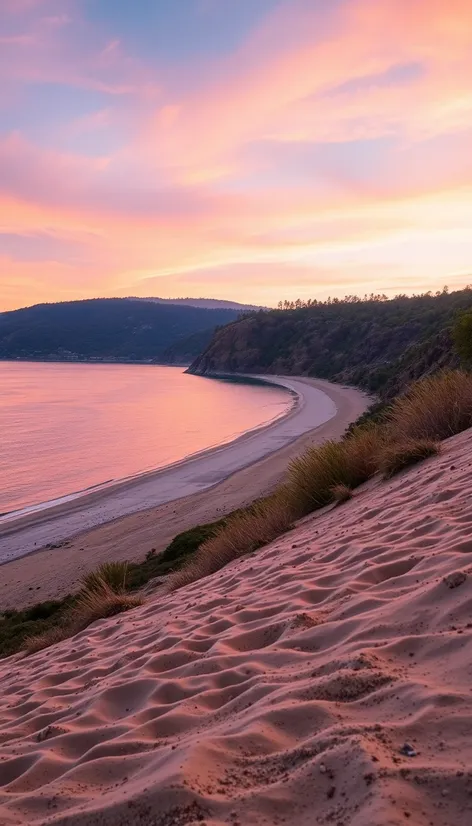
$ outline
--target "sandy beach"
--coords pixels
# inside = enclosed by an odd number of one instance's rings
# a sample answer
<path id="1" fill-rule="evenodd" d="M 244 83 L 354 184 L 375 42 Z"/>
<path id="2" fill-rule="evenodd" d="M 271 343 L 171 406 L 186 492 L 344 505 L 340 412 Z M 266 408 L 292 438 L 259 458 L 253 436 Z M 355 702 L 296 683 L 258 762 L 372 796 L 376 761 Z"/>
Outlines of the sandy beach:
<path id="1" fill-rule="evenodd" d="M 472 503 L 470 497 L 471 431 L 444 442 L 442 454 L 386 482 L 374 478 L 346 504 L 308 517 L 291 532 L 257 552 L 171 595 L 151 595 L 143 606 L 121 616 L 97 622 L 73 638 L 23 660 L 19 654 L 0 664 L 0 742 L 0 822 L 6 826 L 237 826 L 388 826 L 465 826 L 472 821 L 472 627 Z"/>
<path id="2" fill-rule="evenodd" d="M 61 596 L 76 590 L 81 576 L 102 562 L 111 559 L 140 560 L 152 549 L 163 550 L 176 534 L 195 525 L 211 521 L 267 493 L 280 481 L 291 458 L 310 444 L 338 436 L 368 407 L 369 399 L 358 390 L 318 380 L 278 379 L 299 396 L 299 404 L 288 416 L 228 445 L 170 469 L 127 482 L 42 512 L 27 515 L 13 522 L 3 521 L 0 527 L 0 557 L 3 561 L 15 558 L 0 567 L 0 604 L 2 608 L 18 607 Z"/>

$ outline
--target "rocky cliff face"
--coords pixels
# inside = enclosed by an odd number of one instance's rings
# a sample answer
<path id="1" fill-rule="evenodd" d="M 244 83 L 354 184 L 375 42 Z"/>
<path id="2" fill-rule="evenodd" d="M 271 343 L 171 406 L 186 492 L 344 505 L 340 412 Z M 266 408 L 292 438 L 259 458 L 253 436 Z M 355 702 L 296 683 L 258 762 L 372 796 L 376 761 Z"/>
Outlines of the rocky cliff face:
<path id="1" fill-rule="evenodd" d="M 394 301 L 342 302 L 294 310 L 259 313 L 242 319 L 217 330 L 207 348 L 192 364 L 188 371 L 201 375 L 226 372 L 302 375 L 310 375 L 360 386 L 387 399 L 399 392 L 411 381 L 442 367 L 456 366 L 458 361 L 453 349 L 449 329 L 458 311 L 472 307 L 472 291 L 464 291 L 433 297 L 402 298 Z"/>

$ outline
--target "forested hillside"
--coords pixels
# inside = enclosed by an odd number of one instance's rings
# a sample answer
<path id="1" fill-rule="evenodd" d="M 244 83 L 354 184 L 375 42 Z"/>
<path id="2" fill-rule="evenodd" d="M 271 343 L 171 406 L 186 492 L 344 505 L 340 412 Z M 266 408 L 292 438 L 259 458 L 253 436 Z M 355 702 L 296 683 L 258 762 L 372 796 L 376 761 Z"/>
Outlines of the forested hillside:
<path id="1" fill-rule="evenodd" d="M 457 365 L 457 359 L 451 337 L 451 327 L 460 311 L 472 308 L 472 289 L 457 292 L 411 297 L 402 296 L 389 301 L 380 296 L 365 300 L 349 297 L 345 300 L 299 307 L 295 309 L 280 309 L 245 317 L 217 331 L 205 352 L 194 361 L 189 370 L 194 373 L 239 372 L 308 375 L 357 385 L 388 399 L 400 392 L 411 381 L 442 367 Z"/>
<path id="2" fill-rule="evenodd" d="M 40 305 L 0 314 L 0 358 L 6 359 L 17 358 L 75 360 L 146 360 L 165 361 L 163 352 L 185 340 L 186 364 L 201 351 L 218 325 L 224 325 L 238 317 L 238 311 L 225 309 L 208 309 L 124 299 L 98 299 L 82 301 Z M 194 343 L 191 338 L 196 334 Z"/>

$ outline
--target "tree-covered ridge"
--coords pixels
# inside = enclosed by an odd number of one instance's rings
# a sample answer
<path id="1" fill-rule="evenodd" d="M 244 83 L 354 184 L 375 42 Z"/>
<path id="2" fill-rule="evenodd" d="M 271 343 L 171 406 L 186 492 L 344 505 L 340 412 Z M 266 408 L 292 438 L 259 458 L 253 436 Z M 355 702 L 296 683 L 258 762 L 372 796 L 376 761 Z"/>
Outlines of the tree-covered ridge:
<path id="1" fill-rule="evenodd" d="M 206 333 L 209 337 L 217 326 L 226 324 L 239 316 L 238 311 L 225 309 L 206 309 L 180 305 L 155 303 L 125 299 L 96 299 L 90 300 L 40 305 L 0 314 L 0 358 L 18 358 L 76 360 L 101 360 L 162 361 L 164 352 L 196 334 Z M 190 341 L 184 350 L 189 361 L 197 355 L 208 341 L 208 337 L 197 337 L 194 344 Z"/>
<path id="2" fill-rule="evenodd" d="M 205 373 L 230 371 L 301 375 L 309 375 L 358 385 L 385 398 L 391 398 L 406 387 L 411 381 L 442 367 L 456 366 L 457 359 L 451 336 L 451 329 L 460 312 L 472 308 L 472 289 L 449 293 L 447 289 L 436 295 L 402 296 L 389 300 L 380 295 L 361 300 L 354 296 L 342 300 L 302 303 L 295 309 L 280 309 L 245 317 L 216 332 L 208 348 L 191 366 L 191 372 Z"/>
<path id="3" fill-rule="evenodd" d="M 294 301 L 282 300 L 278 302 L 277 309 L 282 310 L 290 310 L 322 306 L 326 306 L 344 304 L 354 304 L 373 302 L 387 302 L 392 300 L 385 293 L 370 293 L 361 297 L 355 294 L 349 294 L 344 296 L 344 298 L 330 297 L 323 301 L 315 299 L 311 299 L 303 300 L 299 298 Z M 445 285 L 442 290 L 434 293 L 431 291 L 421 294 L 410 296 L 406 294 L 397 294 L 394 298 L 394 300 L 413 298 L 429 298 L 449 294 L 449 288 Z M 465 289 L 471 289 L 469 284 Z"/>

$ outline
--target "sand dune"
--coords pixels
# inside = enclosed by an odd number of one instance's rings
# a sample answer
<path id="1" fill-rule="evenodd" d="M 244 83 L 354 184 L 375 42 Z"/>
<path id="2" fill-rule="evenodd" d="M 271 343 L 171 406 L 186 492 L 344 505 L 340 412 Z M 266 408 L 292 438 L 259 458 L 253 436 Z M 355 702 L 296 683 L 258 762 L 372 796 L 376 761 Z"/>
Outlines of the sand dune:
<path id="1" fill-rule="evenodd" d="M 173 595 L 156 595 L 144 606 L 124 616 L 95 624 L 78 636 L 27 659 L 15 657 L 1 664 L 0 738 L 2 742 L 0 817 L 1 824 L 52 824 L 97 826 L 195 824 L 245 826 L 334 824 L 348 826 L 464 826 L 472 822 L 472 506 L 470 495 L 472 435 L 469 431 L 445 443 L 442 455 L 386 483 L 372 482 L 347 504 L 310 518 L 266 548 Z"/>

